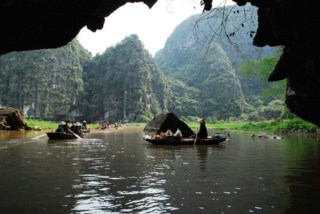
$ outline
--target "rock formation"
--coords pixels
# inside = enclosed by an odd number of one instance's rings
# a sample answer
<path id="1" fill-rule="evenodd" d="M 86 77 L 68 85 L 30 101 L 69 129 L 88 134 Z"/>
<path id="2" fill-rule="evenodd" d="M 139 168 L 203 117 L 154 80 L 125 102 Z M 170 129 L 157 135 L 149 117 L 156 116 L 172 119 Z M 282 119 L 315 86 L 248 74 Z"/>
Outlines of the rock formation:
<path id="1" fill-rule="evenodd" d="M 0 54 L 15 51 L 29 50 L 47 48 L 56 48 L 65 45 L 73 39 L 85 25 L 89 29 L 94 32 L 99 29 L 102 29 L 104 24 L 104 18 L 108 16 L 118 8 L 129 2 L 143 2 L 151 8 L 157 0 L 68 0 L 8 0 L 2 0 L 0 3 L 0 23 L 1 27 L 0 40 Z"/>
<path id="2" fill-rule="evenodd" d="M 318 112 L 320 105 L 319 93 L 320 89 L 319 78 L 319 44 L 317 37 L 316 29 L 319 25 L 319 0 L 311 0 L 304 2 L 297 0 L 233 0 L 240 6 L 250 3 L 258 8 L 259 24 L 253 44 L 257 46 L 272 46 L 281 45 L 285 46 L 283 54 L 274 70 L 270 76 L 269 81 L 287 80 L 286 104 L 291 111 L 304 119 L 320 126 L 320 116 Z M 75 37 L 84 26 L 93 31 L 103 28 L 104 18 L 126 3 L 131 2 L 143 2 L 151 8 L 157 0 L 93 0 L 89 1 L 83 0 L 26 0 L 22 1 L 14 0 L 1 0 L 0 5 L 1 10 L 0 15 L 1 24 L 0 45 L 0 54 L 16 51 L 59 47 L 65 45 Z M 211 0 L 202 0 L 205 10 L 211 10 Z"/>
<path id="3" fill-rule="evenodd" d="M 319 25 L 319 1 L 311 0 L 306 3 L 296 0 L 233 0 L 240 6 L 250 3 L 254 6 L 258 7 L 258 27 L 253 42 L 254 46 L 262 47 L 267 45 L 272 46 L 284 46 L 283 53 L 274 69 L 270 75 L 268 81 L 287 80 L 286 105 L 291 111 L 302 118 L 320 126 L 320 116 L 319 112 L 320 106 L 320 75 L 319 71 L 320 65 L 319 47 L 317 28 Z"/>
<path id="4" fill-rule="evenodd" d="M 18 130 L 22 128 L 23 128 L 26 130 L 31 130 L 31 129 L 24 121 L 24 119 L 22 113 L 17 109 L 10 107 L 0 107 L 0 129 Z"/>

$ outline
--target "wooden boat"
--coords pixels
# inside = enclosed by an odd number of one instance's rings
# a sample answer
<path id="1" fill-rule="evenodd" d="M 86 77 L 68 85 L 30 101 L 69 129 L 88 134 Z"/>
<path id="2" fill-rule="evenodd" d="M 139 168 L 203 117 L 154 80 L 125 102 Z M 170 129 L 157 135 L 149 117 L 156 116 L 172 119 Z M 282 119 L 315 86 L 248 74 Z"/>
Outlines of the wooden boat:
<path id="1" fill-rule="evenodd" d="M 57 132 L 48 132 L 46 133 L 49 139 L 52 140 L 58 140 L 73 139 L 77 139 L 77 137 L 71 133 Z"/>
<path id="2" fill-rule="evenodd" d="M 210 145 L 214 144 L 218 144 L 226 140 L 226 138 L 221 136 L 217 136 L 206 138 L 202 138 L 204 139 L 198 138 L 195 142 L 195 139 L 193 138 L 178 138 L 174 136 L 169 136 L 169 137 L 150 139 L 143 139 L 150 143 L 158 145 L 190 145 L 194 144 L 196 145 L 205 144 Z"/>
<path id="3" fill-rule="evenodd" d="M 86 128 L 88 129 L 82 129 L 80 130 L 84 133 L 86 133 L 90 132 L 90 128 Z"/>

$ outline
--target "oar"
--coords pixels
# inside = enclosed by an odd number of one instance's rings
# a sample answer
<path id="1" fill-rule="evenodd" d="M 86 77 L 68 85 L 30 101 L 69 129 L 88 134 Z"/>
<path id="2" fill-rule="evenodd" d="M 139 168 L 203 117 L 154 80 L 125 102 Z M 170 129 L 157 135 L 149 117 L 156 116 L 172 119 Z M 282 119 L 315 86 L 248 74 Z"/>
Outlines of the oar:
<path id="1" fill-rule="evenodd" d="M 75 133 L 70 129 L 69 130 L 76 138 L 81 139 L 82 139 L 80 136 Z"/>
<path id="2" fill-rule="evenodd" d="M 198 132 L 196 130 L 196 137 L 195 135 L 194 145 L 195 145 L 197 140 L 197 136 Z"/>
<path id="3" fill-rule="evenodd" d="M 32 138 L 32 140 L 35 140 L 43 137 L 47 135 L 48 134 L 43 134 Z"/>

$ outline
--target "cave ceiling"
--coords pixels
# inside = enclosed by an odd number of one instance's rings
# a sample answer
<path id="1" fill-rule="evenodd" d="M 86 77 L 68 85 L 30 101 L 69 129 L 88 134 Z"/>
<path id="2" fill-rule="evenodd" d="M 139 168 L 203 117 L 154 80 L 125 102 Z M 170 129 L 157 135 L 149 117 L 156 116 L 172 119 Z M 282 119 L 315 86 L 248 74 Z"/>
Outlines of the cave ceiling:
<path id="1" fill-rule="evenodd" d="M 127 3 L 142 2 L 151 7 L 155 4 L 156 0 L 70 0 L 0 0 L 0 18 L 1 22 L 0 45 L 0 55 L 10 52 L 15 51 L 32 50 L 36 49 L 61 47 L 71 41 L 85 25 L 90 30 L 94 32 L 103 28 L 104 23 L 104 19 L 117 9 Z"/>
<path id="2" fill-rule="evenodd" d="M 259 47 L 270 46 L 284 46 L 283 53 L 274 69 L 270 74 L 268 81 L 286 81 L 287 87 L 285 103 L 291 111 L 302 118 L 320 126 L 320 89 L 319 66 L 320 62 L 319 52 L 318 29 L 320 20 L 318 11 L 320 0 L 309 0 L 305 3 L 298 0 L 232 0 L 240 6 L 251 4 L 258 8 L 258 27 L 252 44 Z M 14 51 L 19 51 L 60 47 L 67 44 L 75 37 L 84 26 L 94 32 L 104 27 L 104 19 L 117 9 L 127 3 L 142 2 L 151 8 L 158 0 L 35 0 L 0 0 L 0 18 L 1 22 L 0 45 L 0 55 Z M 210 10 L 212 0 L 202 0 L 204 10 Z"/>

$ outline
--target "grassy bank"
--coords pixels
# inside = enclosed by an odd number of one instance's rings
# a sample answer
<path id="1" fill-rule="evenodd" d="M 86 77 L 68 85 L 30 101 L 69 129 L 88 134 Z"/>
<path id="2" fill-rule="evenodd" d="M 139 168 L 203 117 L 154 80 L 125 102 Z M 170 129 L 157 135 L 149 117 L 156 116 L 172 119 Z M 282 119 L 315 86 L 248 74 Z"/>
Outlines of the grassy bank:
<path id="1" fill-rule="evenodd" d="M 206 124 L 207 128 L 213 128 L 217 130 L 223 130 L 225 129 L 234 130 L 259 131 L 278 132 L 282 131 L 283 132 L 295 132 L 303 130 L 303 131 L 310 132 L 314 132 L 316 131 L 316 127 L 315 125 L 298 118 L 293 118 L 295 119 L 283 120 L 274 120 L 270 121 L 254 122 L 246 122 L 228 123 Z M 200 124 L 196 123 L 186 123 L 193 129 L 198 129 Z"/>
<path id="2" fill-rule="evenodd" d="M 298 118 L 293 118 L 295 119 L 285 120 L 279 120 L 260 122 L 253 123 L 251 122 L 243 124 L 241 128 L 243 130 L 262 131 L 281 132 L 279 131 L 286 132 L 293 132 L 304 131 L 312 133 L 312 132 L 316 132 L 316 125 L 310 123 Z"/>
<path id="3" fill-rule="evenodd" d="M 41 120 L 29 119 L 25 119 L 25 121 L 29 127 L 33 127 L 38 126 L 42 129 L 45 130 L 52 129 L 56 129 L 58 127 L 58 123 L 47 121 Z"/>
<path id="4" fill-rule="evenodd" d="M 29 127 L 39 126 L 42 130 L 49 130 L 56 129 L 58 126 L 58 122 L 54 122 L 41 120 L 29 119 L 25 119 L 25 121 Z M 91 128 L 99 126 L 96 124 L 87 124 L 87 126 Z"/>
<path id="5" fill-rule="evenodd" d="M 213 128 L 219 130 L 229 129 L 230 130 L 240 130 L 242 128 L 243 124 L 244 123 L 225 123 L 209 124 L 207 122 L 206 127 L 209 128 Z M 199 123 L 187 123 L 188 126 L 193 129 L 199 129 Z"/>
<path id="6" fill-rule="evenodd" d="M 239 122 L 231 123 L 233 122 L 224 123 L 210 124 L 206 124 L 207 128 L 213 128 L 217 130 L 222 130 L 226 129 L 233 130 L 260 131 L 277 132 L 281 131 L 290 132 L 300 131 L 303 130 L 309 132 L 316 132 L 316 127 L 315 125 L 298 118 L 286 120 L 277 120 L 258 122 Z M 56 129 L 59 123 L 54 122 L 39 120 L 30 119 L 26 119 L 27 124 L 31 127 L 38 126 L 43 130 L 50 129 Z M 195 130 L 199 129 L 199 123 L 195 122 L 191 123 L 186 123 L 189 127 Z M 88 124 L 88 127 L 92 128 L 97 127 L 97 124 Z M 132 126 L 137 125 L 137 122 L 129 125 Z M 140 126 L 144 126 L 147 124 L 139 123 Z"/>

